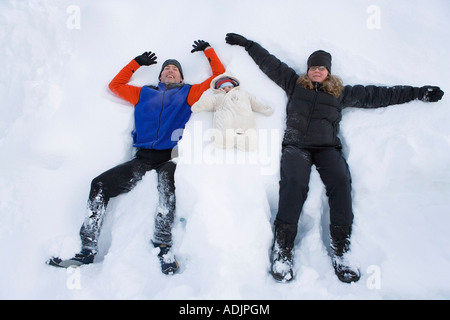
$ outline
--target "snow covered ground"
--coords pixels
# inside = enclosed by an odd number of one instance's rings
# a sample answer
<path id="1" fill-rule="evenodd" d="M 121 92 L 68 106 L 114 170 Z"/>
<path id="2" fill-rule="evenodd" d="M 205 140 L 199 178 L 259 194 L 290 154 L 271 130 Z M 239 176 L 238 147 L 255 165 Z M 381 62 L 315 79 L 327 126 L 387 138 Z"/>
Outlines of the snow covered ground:
<path id="1" fill-rule="evenodd" d="M 450 3 L 445 0 L 352 0 L 336 1 L 264 0 L 192 1 L 104 0 L 7 0 L 0 2 L 0 256 L 0 299 L 433 299 L 450 299 L 450 134 L 449 75 Z M 155 84 L 163 60 L 174 57 L 181 62 L 187 83 L 198 83 L 211 74 L 203 53 L 190 53 L 192 43 L 199 38 L 211 42 L 227 69 L 239 78 L 243 87 L 276 110 L 270 118 L 255 114 L 260 132 L 259 151 L 251 154 L 211 148 L 208 139 L 212 113 L 194 114 L 187 125 L 176 174 L 178 215 L 174 231 L 176 252 L 182 271 L 172 277 L 161 274 L 155 253 L 150 244 L 156 200 L 156 173 L 150 172 L 134 190 L 111 201 L 101 240 L 101 250 L 96 263 L 76 269 L 56 269 L 43 264 L 51 255 L 70 256 L 79 250 L 79 229 L 86 213 L 85 209 L 91 178 L 131 157 L 132 107 L 111 94 L 106 86 L 116 73 L 134 57 L 149 49 L 157 53 L 159 65 L 141 68 L 132 79 L 136 85 Z M 320 178 L 313 168 L 309 196 L 300 220 L 295 252 L 295 280 L 288 284 L 277 284 L 268 273 L 272 222 L 277 210 L 280 143 L 283 134 L 286 98 L 283 92 L 260 71 L 242 48 L 225 44 L 226 32 L 236 32 L 258 42 L 299 72 L 304 71 L 309 53 L 321 48 L 333 54 L 333 73 L 340 76 L 346 84 L 407 85 L 439 85 L 446 93 L 442 101 L 433 104 L 416 101 L 403 105 L 374 110 L 346 109 L 341 126 L 341 135 L 353 179 L 355 217 L 352 252 L 363 274 L 359 282 L 349 285 L 340 282 L 335 275 L 328 254 L 328 204 Z"/>

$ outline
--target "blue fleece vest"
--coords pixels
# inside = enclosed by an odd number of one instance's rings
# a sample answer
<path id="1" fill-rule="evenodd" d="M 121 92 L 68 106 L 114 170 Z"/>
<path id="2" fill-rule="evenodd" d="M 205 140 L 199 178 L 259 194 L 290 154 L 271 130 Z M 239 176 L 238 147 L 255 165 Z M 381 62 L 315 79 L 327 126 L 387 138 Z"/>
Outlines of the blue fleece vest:
<path id="1" fill-rule="evenodd" d="M 138 148 L 162 150 L 171 149 L 175 147 L 177 143 L 181 138 L 182 131 L 191 115 L 191 109 L 187 102 L 187 98 L 192 85 L 184 84 L 167 86 L 163 83 L 159 83 L 158 87 L 154 87 L 146 86 L 141 89 L 139 101 L 135 106 L 134 116 L 135 120 L 135 129 L 132 134 L 133 138 L 134 146 Z"/>

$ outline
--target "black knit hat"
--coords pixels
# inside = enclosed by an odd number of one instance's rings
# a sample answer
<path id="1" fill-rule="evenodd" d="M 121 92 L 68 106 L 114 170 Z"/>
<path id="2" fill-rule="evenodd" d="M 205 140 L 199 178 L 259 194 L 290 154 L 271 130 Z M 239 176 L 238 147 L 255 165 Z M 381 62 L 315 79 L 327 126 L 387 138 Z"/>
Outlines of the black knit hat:
<path id="1" fill-rule="evenodd" d="M 329 73 L 331 73 L 331 61 L 332 59 L 331 54 L 325 51 L 321 50 L 317 50 L 310 55 L 307 62 L 308 69 L 313 66 L 325 66 L 328 70 Z"/>
<path id="2" fill-rule="evenodd" d="M 169 59 L 165 61 L 162 66 L 158 79 L 160 79 L 161 75 L 162 72 L 164 68 L 168 65 L 175 65 L 178 69 L 180 72 L 181 78 L 184 79 L 184 78 L 181 65 L 176 59 Z"/>

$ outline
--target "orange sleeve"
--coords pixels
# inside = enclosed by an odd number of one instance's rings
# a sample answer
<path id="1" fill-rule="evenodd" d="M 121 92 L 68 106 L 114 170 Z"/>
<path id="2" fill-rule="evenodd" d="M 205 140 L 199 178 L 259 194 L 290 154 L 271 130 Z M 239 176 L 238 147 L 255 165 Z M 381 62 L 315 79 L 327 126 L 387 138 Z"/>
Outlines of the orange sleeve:
<path id="1" fill-rule="evenodd" d="M 128 84 L 128 83 L 132 76 L 135 71 L 141 67 L 134 59 L 124 67 L 113 79 L 109 84 L 109 89 L 115 94 L 121 98 L 129 102 L 134 105 L 138 104 L 141 88 L 142 87 L 133 86 Z"/>
<path id="2" fill-rule="evenodd" d="M 210 64 L 213 75 L 201 83 L 193 85 L 192 86 L 187 98 L 187 103 L 191 106 L 198 101 L 203 93 L 210 88 L 210 84 L 213 79 L 219 75 L 224 73 L 225 69 L 213 48 L 211 48 L 204 51 L 204 53 L 208 60 Z"/>

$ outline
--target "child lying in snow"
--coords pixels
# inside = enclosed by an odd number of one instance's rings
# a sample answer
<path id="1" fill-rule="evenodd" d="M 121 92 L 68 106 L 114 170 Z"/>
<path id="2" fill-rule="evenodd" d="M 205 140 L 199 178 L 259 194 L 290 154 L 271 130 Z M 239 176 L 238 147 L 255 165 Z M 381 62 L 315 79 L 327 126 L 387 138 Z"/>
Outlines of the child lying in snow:
<path id="1" fill-rule="evenodd" d="M 239 150 L 244 151 L 255 151 L 257 147 L 257 137 L 256 126 L 253 111 L 261 113 L 268 116 L 274 112 L 271 108 L 256 100 L 255 97 L 240 88 L 239 82 L 236 78 L 227 74 L 223 74 L 211 80 L 211 88 L 215 94 L 200 99 L 191 108 L 192 112 L 197 113 L 204 111 L 214 111 L 213 128 L 213 133 L 212 138 L 216 146 L 223 148 L 230 148 L 235 147 Z"/>

